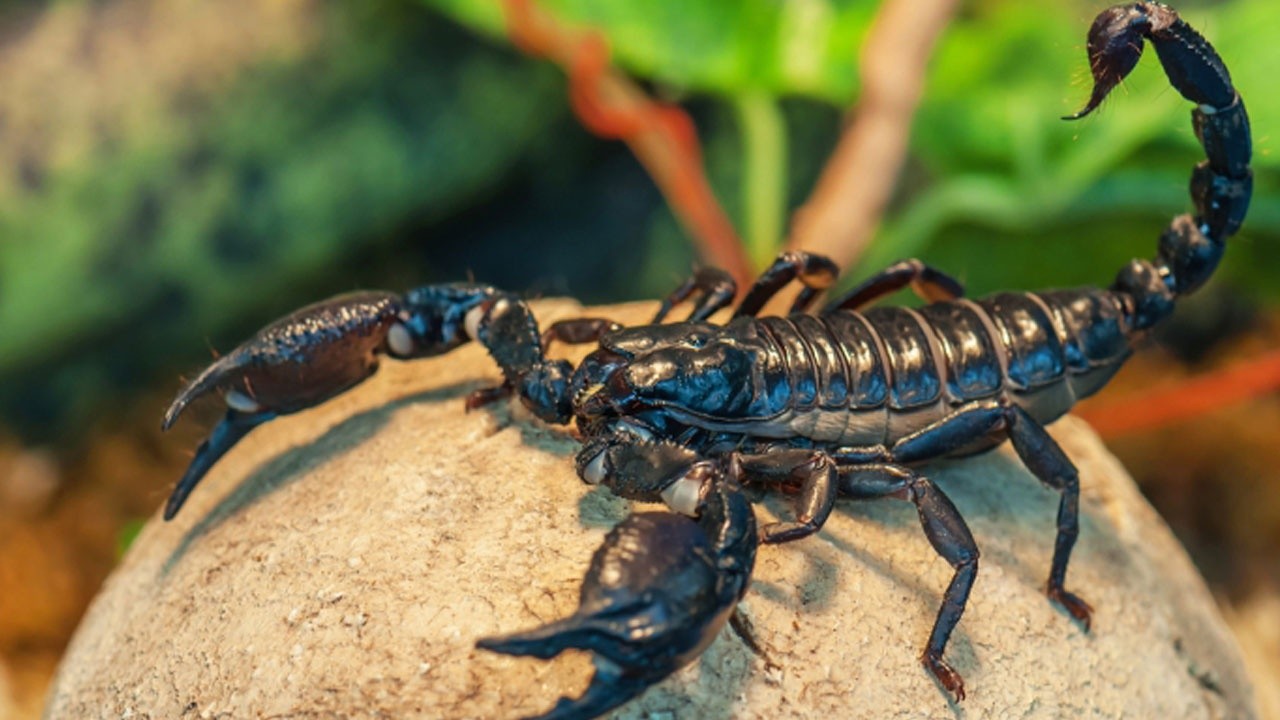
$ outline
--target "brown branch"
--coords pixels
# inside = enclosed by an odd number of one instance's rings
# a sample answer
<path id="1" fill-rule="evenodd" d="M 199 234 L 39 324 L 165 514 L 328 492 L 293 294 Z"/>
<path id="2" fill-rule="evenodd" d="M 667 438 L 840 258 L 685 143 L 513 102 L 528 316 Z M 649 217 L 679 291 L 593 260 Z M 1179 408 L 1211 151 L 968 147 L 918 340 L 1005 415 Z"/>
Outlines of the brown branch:
<path id="1" fill-rule="evenodd" d="M 595 135 L 625 141 L 646 169 L 698 247 L 700 255 L 708 263 L 728 270 L 744 289 L 753 278 L 752 268 L 734 227 L 712 193 L 702 165 L 702 156 L 694 125 L 686 113 L 677 106 L 653 100 L 630 79 L 609 67 L 607 42 L 598 32 L 568 30 L 539 10 L 532 0 L 504 0 L 508 32 L 513 43 L 530 55 L 545 57 L 560 65 L 568 75 L 570 103 L 583 125 Z"/>
<path id="2" fill-rule="evenodd" d="M 1077 407 L 1073 413 L 1087 420 L 1102 437 L 1108 438 L 1155 429 L 1202 415 L 1280 389 L 1280 351 L 1273 351 L 1254 359 L 1204 375 L 1181 381 L 1147 392 L 1135 393 L 1112 400 L 1091 400 Z"/>
<path id="3" fill-rule="evenodd" d="M 956 9 L 957 0 L 885 0 L 876 16 L 861 54 L 861 94 L 850 127 L 845 131 L 806 204 L 795 213 L 787 246 L 828 256 L 847 272 L 869 243 L 895 187 L 908 147 L 912 120 L 922 92 L 928 62 L 935 43 Z"/>

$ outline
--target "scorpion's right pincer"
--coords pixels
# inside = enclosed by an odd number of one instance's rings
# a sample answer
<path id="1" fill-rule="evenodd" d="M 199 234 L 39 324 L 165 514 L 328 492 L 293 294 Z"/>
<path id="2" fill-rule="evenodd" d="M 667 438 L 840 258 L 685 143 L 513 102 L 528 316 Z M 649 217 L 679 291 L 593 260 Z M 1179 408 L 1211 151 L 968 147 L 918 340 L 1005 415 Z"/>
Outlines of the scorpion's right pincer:
<path id="1" fill-rule="evenodd" d="M 736 482 L 719 470 L 685 473 L 669 482 L 676 483 L 692 473 L 700 484 L 690 515 L 660 512 L 633 513 L 612 529 L 594 555 L 580 591 L 579 609 L 571 616 L 530 631 L 479 640 L 476 646 L 505 654 L 549 658 L 571 648 L 593 652 L 595 672 L 586 691 L 578 698 L 562 698 L 553 709 L 530 720 L 562 720 L 593 718 L 624 703 L 700 655 L 724 626 L 748 588 L 757 545 L 757 532 L 752 509 Z M 634 495 L 656 501 L 664 488 L 654 486 L 647 495 L 636 490 Z"/>

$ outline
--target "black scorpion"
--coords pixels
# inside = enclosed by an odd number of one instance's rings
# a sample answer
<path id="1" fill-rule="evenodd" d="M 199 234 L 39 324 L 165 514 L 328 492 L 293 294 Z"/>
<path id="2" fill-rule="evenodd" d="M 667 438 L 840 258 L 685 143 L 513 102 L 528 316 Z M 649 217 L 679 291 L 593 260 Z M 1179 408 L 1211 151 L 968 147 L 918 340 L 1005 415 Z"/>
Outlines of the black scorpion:
<path id="1" fill-rule="evenodd" d="M 1192 172 L 1190 190 L 1196 212 L 1176 217 L 1160 237 L 1156 259 L 1131 261 L 1108 287 L 964 299 L 960 283 L 914 259 L 894 264 L 814 315 L 805 313 L 838 272 L 828 259 L 799 252 L 785 253 L 758 279 L 724 326 L 708 322 L 737 292 L 723 272 L 703 269 L 666 299 L 650 326 L 622 328 L 604 319 L 555 322 L 543 336 L 523 300 L 485 285 L 463 284 L 421 287 L 403 296 L 370 291 L 341 296 L 298 310 L 218 360 L 182 389 L 163 418 L 167 429 L 192 399 L 218 388 L 230 409 L 201 447 L 167 503 L 163 517 L 170 520 L 211 465 L 250 430 L 276 416 L 313 406 L 359 383 L 376 370 L 378 354 L 404 359 L 440 354 L 472 339 L 483 344 L 503 372 L 503 383 L 468 398 L 470 408 L 514 393 L 541 420 L 560 424 L 575 421 L 584 444 L 576 459 L 579 475 L 628 499 L 666 502 L 676 513 L 633 513 L 609 533 L 592 561 L 575 615 L 532 631 L 478 641 L 490 651 L 547 658 L 571 647 L 594 652 L 596 672 L 582 698 L 564 699 L 542 718 L 589 718 L 618 706 L 691 661 L 713 640 L 747 590 L 758 544 L 796 541 L 821 529 L 837 498 L 897 497 L 915 503 L 928 542 L 955 570 L 922 655 L 923 665 L 959 700 L 965 684 L 943 657 L 948 638 L 962 615 L 978 569 L 979 549 L 953 503 L 917 467 L 922 461 L 983 451 L 1007 439 L 1034 476 L 1061 494 L 1047 593 L 1088 630 L 1092 608 L 1063 585 L 1078 530 L 1078 472 L 1044 427 L 1109 380 L 1147 330 L 1172 313 L 1176 299 L 1206 282 L 1245 215 L 1251 192 L 1251 139 L 1245 108 L 1214 48 L 1166 6 L 1141 2 L 1104 10 L 1089 30 L 1088 53 L 1095 86 L 1087 105 L 1069 120 L 1091 113 L 1134 66 L 1149 39 L 1175 89 L 1194 104 L 1193 126 L 1207 156 Z M 740 486 L 751 483 L 797 491 L 795 519 L 759 527 Z M 804 286 L 787 317 L 755 317 L 774 294 L 796 279 Z M 599 344 L 577 367 L 545 356 L 552 341 Z M 919 308 L 862 308 L 908 285 L 930 302 Z M 689 320 L 659 325 L 675 303 L 695 301 Z"/>

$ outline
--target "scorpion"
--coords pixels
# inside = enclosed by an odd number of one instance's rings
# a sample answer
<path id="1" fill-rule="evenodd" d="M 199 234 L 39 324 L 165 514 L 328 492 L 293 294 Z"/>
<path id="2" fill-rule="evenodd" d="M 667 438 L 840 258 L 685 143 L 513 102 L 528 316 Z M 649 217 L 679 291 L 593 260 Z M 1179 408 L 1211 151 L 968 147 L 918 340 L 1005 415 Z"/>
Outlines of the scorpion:
<path id="1" fill-rule="evenodd" d="M 1162 233 L 1154 260 L 1133 260 L 1121 269 L 1110 287 L 1000 294 L 967 300 L 960 282 L 914 258 L 890 265 L 813 315 L 808 309 L 838 278 L 835 264 L 820 255 L 786 251 L 755 281 L 724 325 L 710 319 L 738 296 L 734 281 L 721 270 L 703 268 L 663 300 L 651 325 L 625 328 L 601 318 L 562 319 L 541 332 L 527 304 L 516 295 L 476 283 L 424 286 L 402 295 L 374 290 L 343 295 L 303 308 L 271 324 L 185 384 L 163 417 L 167 430 L 192 400 L 217 389 L 229 408 L 197 452 L 166 504 L 163 518 L 171 520 L 212 465 L 249 431 L 277 416 L 306 409 L 347 390 L 376 372 L 380 355 L 406 360 L 443 353 L 471 340 L 481 344 L 501 369 L 503 381 L 467 397 L 468 409 L 514 395 L 542 422 L 575 425 L 583 443 L 575 459 L 579 477 L 627 499 L 665 503 L 673 512 L 633 512 L 609 532 L 591 562 L 574 615 L 533 630 L 478 640 L 478 646 L 495 652 L 549 658 L 571 647 L 593 653 L 594 675 L 581 697 L 562 699 L 540 718 L 588 718 L 618 707 L 696 658 L 731 618 L 748 588 L 758 546 L 799 540 L 820 531 L 838 499 L 898 498 L 914 504 L 927 541 L 954 570 L 921 655 L 922 664 L 957 702 L 965 697 L 965 682 L 943 656 L 979 570 L 979 550 L 964 520 L 942 489 L 918 469 L 926 460 L 980 453 L 1008 440 L 1031 474 L 1060 495 L 1046 594 L 1088 631 L 1093 608 L 1065 586 L 1068 563 L 1078 534 L 1079 472 L 1044 427 L 1107 383 L 1148 331 L 1174 311 L 1175 301 L 1207 282 L 1244 218 L 1252 190 L 1250 127 L 1244 105 L 1215 49 L 1169 6 L 1138 1 L 1102 11 L 1089 30 L 1087 52 L 1095 86 L 1076 119 L 1091 113 L 1135 66 L 1150 40 L 1173 87 L 1192 104 L 1193 128 L 1208 159 L 1194 166 L 1189 187 L 1195 213 L 1176 216 Z M 794 519 L 757 526 L 746 485 L 784 489 L 795 494 Z M 546 356 L 552 342 L 597 345 L 577 366 Z M 794 281 L 801 286 L 787 316 L 760 316 L 767 301 Z M 909 287 L 928 303 L 920 307 L 870 307 L 877 299 Z M 682 302 L 693 307 L 686 321 L 662 322 Z"/>

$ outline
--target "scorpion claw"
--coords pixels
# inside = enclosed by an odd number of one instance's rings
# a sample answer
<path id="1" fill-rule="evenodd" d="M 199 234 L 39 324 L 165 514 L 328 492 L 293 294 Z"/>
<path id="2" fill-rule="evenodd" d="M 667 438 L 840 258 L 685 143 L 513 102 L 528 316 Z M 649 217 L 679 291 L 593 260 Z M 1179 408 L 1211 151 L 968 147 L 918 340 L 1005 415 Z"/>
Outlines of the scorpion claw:
<path id="1" fill-rule="evenodd" d="M 477 641 L 477 647 L 508 655 L 527 656 L 548 659 L 569 648 L 590 649 L 616 635 L 622 628 L 616 626 L 621 622 L 576 615 L 531 631 Z M 570 718 L 592 718 L 620 705 L 641 693 L 660 678 L 649 679 L 642 674 L 631 673 L 609 660 L 600 653 L 594 658 L 595 672 L 587 689 L 577 698 L 562 697 L 551 711 L 531 717 L 527 720 L 566 720 Z"/>
<path id="2" fill-rule="evenodd" d="M 190 403 L 214 389 L 231 373 L 235 371 L 239 357 L 235 354 L 222 356 L 203 370 L 199 375 L 185 384 L 165 411 L 161 426 L 162 432 L 170 429 Z"/>
<path id="3" fill-rule="evenodd" d="M 399 300 L 391 293 L 365 292 L 340 296 L 308 306 L 265 327 L 238 348 L 216 360 L 181 389 L 164 414 L 162 429 L 170 428 L 190 403 L 215 390 L 223 391 L 229 411 L 199 448 L 166 504 L 164 519 L 171 520 L 207 471 L 249 431 L 272 418 L 314 406 L 364 380 L 376 370 L 375 353 L 386 350 L 390 329 L 398 322 Z"/>
<path id="4" fill-rule="evenodd" d="M 700 520 L 672 513 L 633 513 L 611 531 L 595 554 L 581 588 L 579 608 L 572 616 L 529 631 L 479 640 L 478 647 L 506 654 L 550 658 L 571 647 L 592 652 L 596 670 L 589 687 L 578 699 L 562 698 L 552 711 L 538 718 L 592 718 L 622 704 L 693 660 L 711 643 L 728 620 L 746 588 L 754 558 L 756 533 L 751 509 L 734 484 L 727 494 L 723 484 L 702 507 Z"/>
<path id="5" fill-rule="evenodd" d="M 175 517 L 192 491 L 209 469 L 215 463 L 237 442 L 256 426 L 274 417 L 274 413 L 245 414 L 231 409 L 208 437 L 198 448 L 192 461 L 172 492 L 166 503 L 163 518 L 168 521 Z"/>

